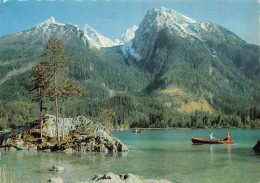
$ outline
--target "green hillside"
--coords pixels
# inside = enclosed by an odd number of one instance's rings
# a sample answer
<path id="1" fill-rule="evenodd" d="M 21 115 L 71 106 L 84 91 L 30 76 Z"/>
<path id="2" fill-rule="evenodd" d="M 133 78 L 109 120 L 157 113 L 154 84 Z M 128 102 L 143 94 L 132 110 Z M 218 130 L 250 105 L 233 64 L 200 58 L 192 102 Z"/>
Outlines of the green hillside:
<path id="1" fill-rule="evenodd" d="M 167 30 L 162 30 L 159 35 L 151 58 L 147 61 L 141 63 L 141 67 L 149 71 L 154 77 L 154 78 L 147 88 L 147 93 L 156 96 L 166 97 L 161 90 L 165 90 L 172 85 L 196 96 L 195 98 L 202 100 L 205 99 L 211 105 L 213 109 L 227 113 L 233 113 L 238 109 L 243 108 L 247 108 L 253 105 L 259 105 L 259 66 L 258 62 L 259 54 L 259 47 L 254 45 L 249 45 L 245 43 L 236 44 L 232 43 L 214 42 L 209 39 L 206 44 L 211 44 L 210 48 L 216 52 L 216 56 L 212 56 L 205 47 L 205 43 L 192 41 L 179 37 Z M 190 96 L 188 100 L 192 100 Z"/>

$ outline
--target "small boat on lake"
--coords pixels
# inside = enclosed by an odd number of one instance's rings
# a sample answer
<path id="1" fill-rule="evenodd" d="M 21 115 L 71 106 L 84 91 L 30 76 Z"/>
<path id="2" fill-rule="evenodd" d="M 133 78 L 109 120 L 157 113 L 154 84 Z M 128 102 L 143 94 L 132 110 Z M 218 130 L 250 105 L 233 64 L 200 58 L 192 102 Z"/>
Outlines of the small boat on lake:
<path id="1" fill-rule="evenodd" d="M 233 140 L 228 140 L 224 141 L 220 140 L 211 140 L 200 138 L 191 138 L 191 141 L 195 144 L 233 144 Z"/>
<path id="2" fill-rule="evenodd" d="M 133 130 L 132 133 L 142 133 L 144 131 L 140 130 Z"/>

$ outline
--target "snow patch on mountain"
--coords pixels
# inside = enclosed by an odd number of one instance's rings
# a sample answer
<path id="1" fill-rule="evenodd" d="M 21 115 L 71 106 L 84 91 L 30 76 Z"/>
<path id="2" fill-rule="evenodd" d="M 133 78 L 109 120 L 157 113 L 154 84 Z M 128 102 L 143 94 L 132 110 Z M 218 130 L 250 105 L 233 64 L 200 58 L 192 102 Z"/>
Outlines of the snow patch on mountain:
<path id="1" fill-rule="evenodd" d="M 115 39 L 114 41 L 115 45 L 120 45 L 121 43 L 122 42 L 118 39 Z"/>
<path id="2" fill-rule="evenodd" d="M 138 61 L 139 61 L 143 58 L 137 53 L 136 52 L 132 46 L 133 43 L 132 40 L 130 41 L 125 44 L 121 46 L 121 49 L 123 53 L 126 57 L 132 56 L 133 57 Z"/>
<path id="3" fill-rule="evenodd" d="M 206 25 L 206 23 L 200 23 L 201 28 L 206 31 L 208 31 L 208 29 Z"/>

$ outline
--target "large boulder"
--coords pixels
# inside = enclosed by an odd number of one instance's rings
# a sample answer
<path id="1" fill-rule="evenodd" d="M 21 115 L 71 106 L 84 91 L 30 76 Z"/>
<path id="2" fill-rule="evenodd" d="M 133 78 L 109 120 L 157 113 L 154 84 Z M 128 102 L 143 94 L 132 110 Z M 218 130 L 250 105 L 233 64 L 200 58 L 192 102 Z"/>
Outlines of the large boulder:
<path id="1" fill-rule="evenodd" d="M 58 172 L 63 172 L 64 171 L 64 167 L 57 166 L 53 165 L 49 170 L 49 171 Z"/>
<path id="2" fill-rule="evenodd" d="M 29 150 L 33 149 L 44 150 L 49 150 L 53 151 L 60 150 L 68 151 L 99 152 L 125 152 L 129 149 L 117 138 L 111 134 L 109 130 L 98 122 L 90 120 L 82 116 L 79 116 L 75 118 L 65 118 L 63 126 L 63 119 L 59 117 L 59 136 L 62 137 L 62 132 L 64 128 L 64 137 L 60 144 L 58 144 L 56 136 L 57 136 L 57 128 L 55 120 L 55 116 L 51 115 L 47 115 L 43 127 L 43 138 L 41 141 L 40 134 L 40 123 L 38 122 L 31 123 L 27 126 L 18 128 L 4 135 L 0 136 L 0 147 L 8 150 L 12 148 L 19 150 Z"/>
<path id="3" fill-rule="evenodd" d="M 257 143 L 253 148 L 256 152 L 260 153 L 260 140 L 258 140 Z"/>
<path id="4" fill-rule="evenodd" d="M 149 179 L 145 179 L 141 177 L 133 175 L 134 174 L 125 174 L 117 175 L 110 172 L 103 175 L 97 175 L 90 180 L 91 181 L 81 182 L 76 182 L 79 183 L 91 183 L 95 182 L 102 183 L 171 183 L 170 181 L 162 179 L 162 180 Z"/>

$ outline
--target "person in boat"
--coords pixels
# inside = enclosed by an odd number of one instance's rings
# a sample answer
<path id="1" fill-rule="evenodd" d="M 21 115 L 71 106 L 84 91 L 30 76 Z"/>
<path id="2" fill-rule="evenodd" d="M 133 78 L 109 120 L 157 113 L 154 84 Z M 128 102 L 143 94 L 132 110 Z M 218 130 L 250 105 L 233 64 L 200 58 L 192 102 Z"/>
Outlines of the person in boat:
<path id="1" fill-rule="evenodd" d="M 211 135 L 213 135 L 213 132 L 210 132 L 208 139 L 209 140 L 210 140 L 217 139 Z"/>
<path id="2" fill-rule="evenodd" d="M 226 133 L 226 138 L 223 139 L 223 141 L 226 141 L 231 140 L 230 134 L 228 133 Z"/>

